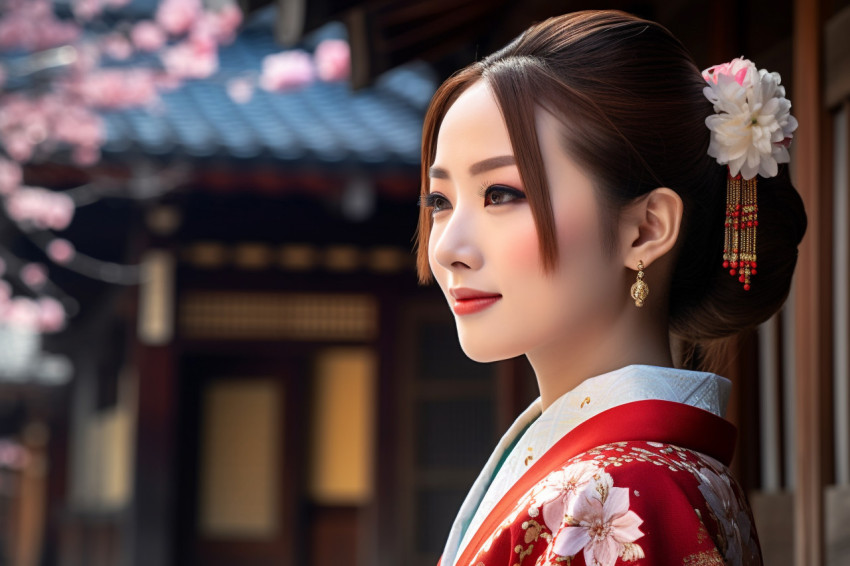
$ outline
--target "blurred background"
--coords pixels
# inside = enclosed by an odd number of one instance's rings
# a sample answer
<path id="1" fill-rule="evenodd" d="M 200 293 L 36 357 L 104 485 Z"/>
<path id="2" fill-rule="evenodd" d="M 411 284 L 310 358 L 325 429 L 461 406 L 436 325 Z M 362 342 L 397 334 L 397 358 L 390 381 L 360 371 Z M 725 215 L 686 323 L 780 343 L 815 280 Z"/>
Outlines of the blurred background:
<path id="1" fill-rule="evenodd" d="M 728 417 L 741 428 L 734 468 L 753 502 L 767 565 L 850 564 L 850 249 L 848 185 L 850 58 L 850 0 L 579 1 L 495 0 L 1 0 L 0 5 L 0 462 L 0 566 L 435 565 L 457 507 L 499 436 L 536 394 L 533 375 L 523 359 L 485 365 L 468 362 L 457 345 L 453 321 L 436 286 L 417 285 L 412 252 L 419 183 L 419 146 L 424 110 L 437 85 L 454 71 L 502 45 L 536 20 L 581 8 L 618 8 L 662 22 L 689 47 L 701 69 L 743 55 L 781 74 L 801 125 L 792 147 L 792 173 L 807 205 L 810 222 L 789 304 L 781 313 L 741 340 L 729 353 L 728 375 L 736 384 Z"/>

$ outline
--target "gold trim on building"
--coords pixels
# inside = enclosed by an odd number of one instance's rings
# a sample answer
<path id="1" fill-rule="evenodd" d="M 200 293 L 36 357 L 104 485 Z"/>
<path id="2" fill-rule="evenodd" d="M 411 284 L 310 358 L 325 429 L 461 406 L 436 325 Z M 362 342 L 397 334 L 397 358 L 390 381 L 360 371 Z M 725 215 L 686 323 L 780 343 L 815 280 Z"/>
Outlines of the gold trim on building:
<path id="1" fill-rule="evenodd" d="M 190 339 L 331 341 L 369 341 L 377 334 L 378 321 L 378 308 L 376 299 L 372 295 L 352 294 L 281 293 L 233 291 L 188 291 L 180 304 L 178 324 L 182 337 Z"/>

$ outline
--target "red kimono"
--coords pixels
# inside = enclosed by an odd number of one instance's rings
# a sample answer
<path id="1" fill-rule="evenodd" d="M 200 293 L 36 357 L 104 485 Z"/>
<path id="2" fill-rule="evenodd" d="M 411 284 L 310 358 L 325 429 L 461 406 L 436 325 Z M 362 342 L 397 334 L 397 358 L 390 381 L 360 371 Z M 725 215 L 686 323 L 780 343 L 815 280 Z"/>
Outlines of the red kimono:
<path id="1" fill-rule="evenodd" d="M 727 469 L 734 448 L 735 428 L 725 420 L 702 409 L 668 401 L 648 400 L 624 404 L 598 414 L 569 432 L 538 460 L 496 505 L 455 562 L 460 566 L 518 566 L 531 565 L 612 566 L 616 565 L 747 566 L 762 564 L 753 521 L 745 496 Z"/>

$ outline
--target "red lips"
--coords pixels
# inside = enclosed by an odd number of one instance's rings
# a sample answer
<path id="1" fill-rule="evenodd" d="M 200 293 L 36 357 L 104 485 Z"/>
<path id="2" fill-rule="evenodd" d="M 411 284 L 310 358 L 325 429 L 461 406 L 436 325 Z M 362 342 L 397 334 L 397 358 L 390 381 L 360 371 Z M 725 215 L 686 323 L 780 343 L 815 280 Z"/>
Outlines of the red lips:
<path id="1" fill-rule="evenodd" d="M 502 298 L 501 294 L 465 288 L 453 288 L 448 292 L 455 300 L 453 306 L 454 312 L 458 315 L 465 315 L 479 312 L 487 308 Z"/>

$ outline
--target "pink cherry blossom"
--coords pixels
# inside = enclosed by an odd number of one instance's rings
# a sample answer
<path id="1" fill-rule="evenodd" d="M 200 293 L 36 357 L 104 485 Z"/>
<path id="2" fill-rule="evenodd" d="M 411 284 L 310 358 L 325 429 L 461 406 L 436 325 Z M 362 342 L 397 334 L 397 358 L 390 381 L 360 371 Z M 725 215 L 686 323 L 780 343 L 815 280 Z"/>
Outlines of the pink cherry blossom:
<path id="1" fill-rule="evenodd" d="M 31 143 L 22 132 L 16 132 L 7 136 L 3 136 L 3 144 L 9 156 L 17 161 L 22 162 L 28 161 L 32 157 L 35 148 L 35 144 Z"/>
<path id="2" fill-rule="evenodd" d="M 251 79 L 244 77 L 239 77 L 228 81 L 226 88 L 229 96 L 236 104 L 244 104 L 250 101 L 253 96 L 255 83 Z"/>
<path id="3" fill-rule="evenodd" d="M 218 68 L 218 59 L 216 53 L 210 53 L 198 52 L 191 43 L 184 42 L 176 46 L 165 50 L 161 56 L 163 64 L 168 72 L 178 78 L 195 79 L 200 79 L 208 77 L 215 73 Z"/>
<path id="4" fill-rule="evenodd" d="M 57 238 L 50 242 L 47 247 L 47 254 L 52 260 L 60 264 L 66 264 L 72 260 L 75 256 L 76 252 L 75 248 L 71 242 L 65 239 Z"/>
<path id="5" fill-rule="evenodd" d="M 15 297 L 9 303 L 2 316 L 3 320 L 10 325 L 20 327 L 33 329 L 37 328 L 40 310 L 36 302 L 31 299 L 24 297 Z"/>
<path id="6" fill-rule="evenodd" d="M 643 522 L 637 514 L 629 509 L 629 489 L 589 484 L 572 500 L 564 525 L 555 535 L 553 549 L 559 556 L 574 556 L 583 550 L 585 562 L 588 566 L 613 566 L 621 555 L 628 553 L 630 557 L 643 557 L 643 551 L 633 542 L 644 535 L 638 528 Z"/>
<path id="7" fill-rule="evenodd" d="M 84 106 L 71 103 L 65 112 L 58 113 L 53 116 L 53 132 L 56 139 L 72 146 L 93 147 L 99 147 L 102 143 L 104 134 L 103 129 L 102 118 Z"/>
<path id="8" fill-rule="evenodd" d="M 76 207 L 72 199 L 66 194 L 62 192 L 49 191 L 51 196 L 47 209 L 44 216 L 44 223 L 48 228 L 59 231 L 64 230 L 71 222 L 75 214 Z"/>
<path id="9" fill-rule="evenodd" d="M 19 48 L 29 50 L 38 50 L 64 44 L 74 40 L 80 35 L 80 27 L 75 23 L 58 20 L 53 12 L 52 3 L 46 0 L 31 0 L 24 2 L 4 2 L 3 16 L 0 20 L 0 48 Z"/>
<path id="10" fill-rule="evenodd" d="M 64 230 L 70 223 L 74 214 L 75 206 L 71 198 L 64 193 L 41 188 L 23 187 L 5 199 L 5 206 L 10 218 L 19 223 L 28 224 L 40 229 Z"/>
<path id="11" fill-rule="evenodd" d="M 101 152 L 99 147 L 95 146 L 79 146 L 72 149 L 71 156 L 72 160 L 79 166 L 86 167 L 96 164 L 101 158 Z"/>
<path id="12" fill-rule="evenodd" d="M 177 36 L 187 33 L 201 16 L 203 7 L 200 0 L 163 0 L 159 5 L 155 17 L 158 24 L 167 32 L 172 35 Z"/>
<path id="13" fill-rule="evenodd" d="M 0 303 L 5 304 L 11 297 L 12 293 L 12 289 L 10 284 L 8 281 L 0 279 Z"/>
<path id="14" fill-rule="evenodd" d="M 68 88 L 83 99 L 86 104 L 94 108 L 111 109 L 117 109 L 143 106 L 151 104 L 157 100 L 158 95 L 153 78 L 154 72 L 148 69 L 101 69 L 81 76 L 75 81 L 68 84 Z M 96 145 L 90 143 L 82 145 Z"/>
<path id="15" fill-rule="evenodd" d="M 324 81 L 340 81 L 348 79 L 350 75 L 351 57 L 350 48 L 347 41 L 336 39 L 328 39 L 319 43 L 314 53 L 317 73 L 318 77 Z"/>
<path id="16" fill-rule="evenodd" d="M 552 473 L 544 481 L 544 489 L 535 498 L 536 504 L 542 504 L 543 520 L 552 533 L 556 533 L 560 529 L 571 501 L 580 490 L 593 480 L 600 470 L 599 466 L 594 462 L 579 462 Z"/>
<path id="17" fill-rule="evenodd" d="M 41 332 L 50 333 L 57 332 L 63 329 L 66 323 L 66 313 L 62 304 L 57 300 L 51 297 L 44 296 L 39 298 L 37 303 L 39 308 L 38 316 L 37 320 L 38 328 Z"/>
<path id="18" fill-rule="evenodd" d="M 0 90 L 1 92 L 5 84 L 7 78 L 7 74 L 3 65 L 0 65 Z"/>
<path id="19" fill-rule="evenodd" d="M 242 14 L 240 9 L 236 6 L 232 4 L 227 4 L 218 11 L 207 11 L 203 13 L 201 17 L 195 24 L 189 35 L 199 35 L 210 38 L 216 44 L 230 44 L 235 39 L 237 30 L 242 20 Z"/>
<path id="20" fill-rule="evenodd" d="M 235 39 L 238 28 L 241 24 L 243 19 L 243 15 L 241 10 L 235 3 L 229 2 L 218 11 L 214 13 L 217 19 L 217 35 L 219 42 L 226 45 L 231 43 Z"/>
<path id="21" fill-rule="evenodd" d="M 109 34 L 102 39 L 101 48 L 103 53 L 115 60 L 127 60 L 133 53 L 133 47 L 128 39 L 122 34 L 117 32 Z"/>
<path id="22" fill-rule="evenodd" d="M 259 84 L 266 90 L 271 91 L 284 91 L 303 87 L 313 82 L 315 77 L 315 72 L 312 59 L 309 54 L 302 50 L 291 50 L 275 54 L 269 55 L 264 58 L 262 64 L 262 72 Z"/>
<path id="23" fill-rule="evenodd" d="M 103 139 L 102 119 L 66 93 L 49 93 L 37 98 L 15 95 L 9 95 L 3 98 L 0 104 L 0 140 L 8 155 L 16 161 L 23 162 L 30 159 L 38 147 L 48 152 L 63 144 L 71 146 L 72 151 L 78 146 L 85 148 L 99 148 Z"/>
<path id="24" fill-rule="evenodd" d="M 71 70 L 78 74 L 82 74 L 90 72 L 98 67 L 101 61 L 101 53 L 98 47 L 91 43 L 79 43 L 74 46 L 76 56 L 71 66 Z"/>
<path id="25" fill-rule="evenodd" d="M 42 287 L 47 282 L 47 272 L 45 268 L 42 264 L 34 263 L 28 263 L 21 269 L 20 274 L 22 281 L 31 288 L 38 289 Z"/>
<path id="26" fill-rule="evenodd" d="M 135 25 L 132 29 L 131 34 L 131 38 L 134 45 L 139 51 L 152 52 L 161 49 L 165 44 L 167 38 L 165 33 L 162 28 L 153 21 L 145 20 Z"/>
<path id="27" fill-rule="evenodd" d="M 20 186 L 23 178 L 21 166 L 16 162 L 0 158 L 0 194 L 4 195 L 8 195 L 16 191 Z"/>
<path id="28" fill-rule="evenodd" d="M 102 0 L 74 0 L 71 5 L 74 15 L 79 19 L 83 21 L 90 21 L 99 15 L 103 8 Z"/>

